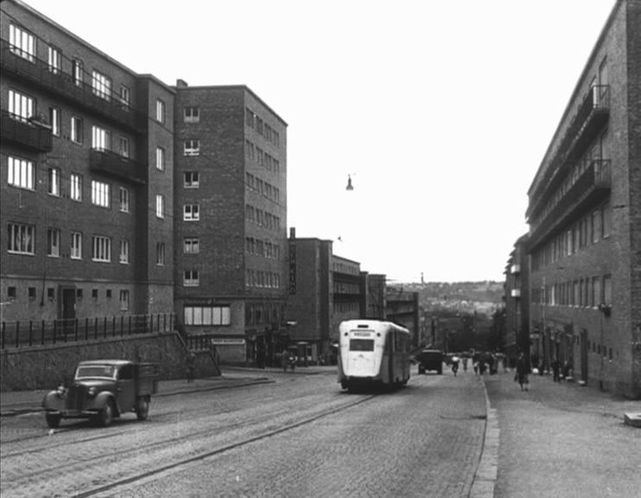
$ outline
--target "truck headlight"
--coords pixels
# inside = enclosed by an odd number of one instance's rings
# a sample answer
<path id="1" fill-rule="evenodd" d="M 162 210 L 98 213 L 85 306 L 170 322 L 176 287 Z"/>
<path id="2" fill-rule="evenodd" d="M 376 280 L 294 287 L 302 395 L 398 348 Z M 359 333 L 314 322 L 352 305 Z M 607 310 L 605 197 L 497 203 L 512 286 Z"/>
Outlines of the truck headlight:
<path id="1" fill-rule="evenodd" d="M 66 390 L 64 386 L 63 385 L 59 385 L 56 391 L 57 396 L 60 398 L 64 397 Z"/>
<path id="2" fill-rule="evenodd" d="M 97 391 L 95 386 L 90 386 L 88 390 L 88 395 L 89 397 L 93 397 L 96 395 Z"/>

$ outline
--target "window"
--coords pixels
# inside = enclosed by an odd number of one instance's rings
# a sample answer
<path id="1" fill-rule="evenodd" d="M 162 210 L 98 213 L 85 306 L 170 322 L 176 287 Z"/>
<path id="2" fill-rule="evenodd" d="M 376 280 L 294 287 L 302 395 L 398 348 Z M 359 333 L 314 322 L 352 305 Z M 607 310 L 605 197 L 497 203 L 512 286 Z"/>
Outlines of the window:
<path id="1" fill-rule="evenodd" d="M 119 192 L 119 197 L 120 211 L 123 212 L 129 212 L 130 202 L 130 196 L 128 188 L 120 187 Z"/>
<path id="2" fill-rule="evenodd" d="M 164 196 L 162 195 L 156 195 L 156 217 L 160 218 L 164 218 Z"/>
<path id="3" fill-rule="evenodd" d="M 59 108 L 55 107 L 50 107 L 49 112 L 49 121 L 51 126 L 52 134 L 56 136 L 60 136 L 61 116 Z"/>
<path id="4" fill-rule="evenodd" d="M 112 297 L 112 290 L 110 289 L 106 289 L 106 298 L 111 299 Z"/>
<path id="5" fill-rule="evenodd" d="M 83 123 L 81 118 L 75 116 L 71 118 L 71 123 L 70 138 L 73 142 L 78 143 L 83 143 Z"/>
<path id="6" fill-rule="evenodd" d="M 184 321 L 185 325 L 214 325 L 225 326 L 231 324 L 231 315 L 230 306 L 227 305 L 223 306 L 184 306 Z"/>
<path id="7" fill-rule="evenodd" d="M 98 297 L 98 289 L 94 289 L 96 288 L 92 289 L 92 297 L 93 299 L 97 299 Z"/>
<path id="8" fill-rule="evenodd" d="M 71 246 L 70 259 L 82 259 L 82 233 L 78 232 L 71 232 Z"/>
<path id="9" fill-rule="evenodd" d="M 252 128 L 254 127 L 255 119 L 255 114 L 248 108 L 247 107 L 245 112 L 246 122 L 246 126 Z"/>
<path id="10" fill-rule="evenodd" d="M 48 288 L 47 289 L 47 297 L 49 301 L 53 301 L 55 297 L 55 289 L 50 287 Z"/>
<path id="11" fill-rule="evenodd" d="M 28 160 L 9 156 L 8 159 L 8 184 L 17 187 L 27 189 L 34 190 L 34 166 L 32 162 Z"/>
<path id="12" fill-rule="evenodd" d="M 184 253 L 187 254 L 195 254 L 199 253 L 199 239 L 197 238 L 185 238 L 184 241 Z"/>
<path id="13" fill-rule="evenodd" d="M 156 102 L 156 120 L 160 123 L 164 123 L 165 121 L 165 104 L 163 100 L 157 99 Z"/>
<path id="14" fill-rule="evenodd" d="M 109 184 L 93 180 L 91 183 L 91 198 L 92 204 L 103 207 L 110 207 L 110 186 Z"/>
<path id="15" fill-rule="evenodd" d="M 92 147 L 93 149 L 102 151 L 111 149 L 111 136 L 110 132 L 100 127 L 96 126 L 92 126 Z"/>
<path id="16" fill-rule="evenodd" d="M 129 241 L 125 239 L 124 239 L 120 241 L 120 253 L 119 262 L 123 264 L 128 264 L 129 262 Z"/>
<path id="17" fill-rule="evenodd" d="M 124 103 L 124 106 L 128 107 L 130 102 L 130 90 L 127 86 L 123 85 L 120 88 L 120 100 L 123 105 Z"/>
<path id="18" fill-rule="evenodd" d="M 603 303 L 607 305 L 612 305 L 612 280 L 610 275 L 603 276 Z"/>
<path id="19" fill-rule="evenodd" d="M 602 217 L 601 221 L 602 231 L 602 238 L 607 238 L 610 236 L 611 226 L 611 218 L 612 212 L 608 203 L 602 207 L 601 211 Z"/>
<path id="20" fill-rule="evenodd" d="M 184 205 L 184 209 L 183 216 L 184 221 L 195 221 L 199 220 L 199 204 L 188 204 Z"/>
<path id="21" fill-rule="evenodd" d="M 19 27 L 13 24 L 10 24 L 9 43 L 10 41 L 10 51 L 15 54 L 31 62 L 35 62 L 35 39 L 33 35 Z"/>
<path id="22" fill-rule="evenodd" d="M 165 243 L 159 241 L 156 245 L 156 265 L 160 266 L 164 266 L 165 264 L 166 252 L 166 248 Z"/>
<path id="23" fill-rule="evenodd" d="M 11 286 L 7 288 L 7 297 L 11 299 L 15 299 L 17 294 L 16 291 L 16 287 L 12 286 Z"/>
<path id="24" fill-rule="evenodd" d="M 189 172 L 185 172 L 184 175 L 184 187 L 187 188 L 198 188 L 199 186 L 199 173 L 197 172 L 191 171 Z"/>
<path id="25" fill-rule="evenodd" d="M 184 122 L 199 122 L 199 108 L 197 107 L 185 107 L 184 110 Z"/>
<path id="26" fill-rule="evenodd" d="M 35 227 L 32 225 L 9 223 L 8 226 L 8 251 L 13 253 L 26 254 L 35 254 Z"/>
<path id="27" fill-rule="evenodd" d="M 77 299 L 82 299 L 83 297 L 83 289 L 79 288 L 76 291 L 76 295 Z"/>
<path id="28" fill-rule="evenodd" d="M 47 255 L 53 257 L 60 257 L 60 230 L 53 228 L 48 228 L 47 233 Z"/>
<path id="29" fill-rule="evenodd" d="M 100 262 L 111 262 L 111 238 L 104 236 L 92 236 L 92 260 Z"/>
<path id="30" fill-rule="evenodd" d="M 81 86 L 83 81 L 83 62 L 78 59 L 74 59 L 72 62 L 72 75 L 73 81 L 76 86 Z"/>
<path id="31" fill-rule="evenodd" d="M 105 100 L 109 101 L 111 97 L 111 79 L 98 71 L 94 70 L 92 72 L 92 90 L 93 94 Z"/>
<path id="32" fill-rule="evenodd" d="M 593 277 L 592 282 L 593 302 L 593 306 L 598 307 L 602 303 L 601 282 L 601 277 Z"/>
<path id="33" fill-rule="evenodd" d="M 121 311 L 127 311 L 129 308 L 129 290 L 120 290 L 119 296 L 120 308 Z"/>
<path id="34" fill-rule="evenodd" d="M 60 168 L 48 168 L 48 194 L 56 196 L 60 196 Z"/>
<path id="35" fill-rule="evenodd" d="M 130 150 L 129 139 L 126 137 L 120 136 L 118 139 L 118 153 L 122 156 L 126 158 L 130 157 Z"/>
<path id="36" fill-rule="evenodd" d="M 8 111 L 12 118 L 22 121 L 26 121 L 34 116 L 34 101 L 32 97 L 13 90 L 9 90 Z"/>
<path id="37" fill-rule="evenodd" d="M 50 46 L 48 48 L 48 68 L 52 73 L 57 74 L 61 71 L 61 52 L 56 47 Z"/>
<path id="38" fill-rule="evenodd" d="M 163 171 L 165 168 L 165 150 L 161 147 L 157 147 L 156 150 L 156 169 Z"/>
<path id="39" fill-rule="evenodd" d="M 185 287 L 192 287 L 199 286 L 199 275 L 198 270 L 184 270 L 184 278 L 183 282 Z"/>
<path id="40" fill-rule="evenodd" d="M 200 153 L 200 144 L 199 140 L 186 140 L 184 143 L 184 155 L 187 156 L 198 156 Z"/>
<path id="41" fill-rule="evenodd" d="M 592 228 L 591 226 L 592 240 L 593 243 L 597 243 L 599 240 L 601 232 L 601 222 L 600 224 L 601 219 L 599 210 L 592 211 L 591 220 Z"/>
<path id="42" fill-rule="evenodd" d="M 35 300 L 36 298 L 36 288 L 34 287 L 28 287 L 28 298 L 31 300 Z"/>

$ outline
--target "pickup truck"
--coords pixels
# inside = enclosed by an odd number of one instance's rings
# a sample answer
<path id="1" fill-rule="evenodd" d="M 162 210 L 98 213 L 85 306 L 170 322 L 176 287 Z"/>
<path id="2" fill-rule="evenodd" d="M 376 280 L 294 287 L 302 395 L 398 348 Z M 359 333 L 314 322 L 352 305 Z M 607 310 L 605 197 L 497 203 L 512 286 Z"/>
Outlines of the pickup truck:
<path id="1" fill-rule="evenodd" d="M 156 365 L 151 363 L 138 363 L 125 360 L 92 360 L 80 362 L 76 368 L 72 385 L 68 387 L 61 386 L 45 395 L 43 403 L 47 425 L 51 428 L 57 428 L 62 418 L 88 418 L 98 425 L 105 427 L 111 424 L 114 418 L 133 411 L 139 420 L 145 420 L 148 414 L 151 395 L 156 392 Z"/>

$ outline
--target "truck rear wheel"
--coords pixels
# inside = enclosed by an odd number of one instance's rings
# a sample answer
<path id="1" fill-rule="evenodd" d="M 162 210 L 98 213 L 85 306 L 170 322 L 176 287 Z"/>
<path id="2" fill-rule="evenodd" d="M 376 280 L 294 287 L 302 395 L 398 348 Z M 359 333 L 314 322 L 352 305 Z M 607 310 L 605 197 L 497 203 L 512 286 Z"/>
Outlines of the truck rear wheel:
<path id="1" fill-rule="evenodd" d="M 149 408 L 149 402 L 148 398 L 144 397 L 140 397 L 137 401 L 136 408 L 136 412 L 138 420 L 146 420 L 148 416 Z"/>

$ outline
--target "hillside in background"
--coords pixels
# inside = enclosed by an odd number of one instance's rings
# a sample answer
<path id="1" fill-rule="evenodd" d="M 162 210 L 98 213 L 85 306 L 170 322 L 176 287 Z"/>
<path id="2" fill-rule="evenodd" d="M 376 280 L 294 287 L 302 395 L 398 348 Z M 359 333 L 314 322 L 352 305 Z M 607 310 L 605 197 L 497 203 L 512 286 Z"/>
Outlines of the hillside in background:
<path id="1" fill-rule="evenodd" d="M 462 312 L 476 312 L 490 315 L 498 308 L 503 306 L 504 282 L 490 281 L 483 281 L 479 282 L 433 282 L 397 284 L 393 286 L 408 292 L 419 292 L 419 307 L 424 310 L 446 310 Z"/>

